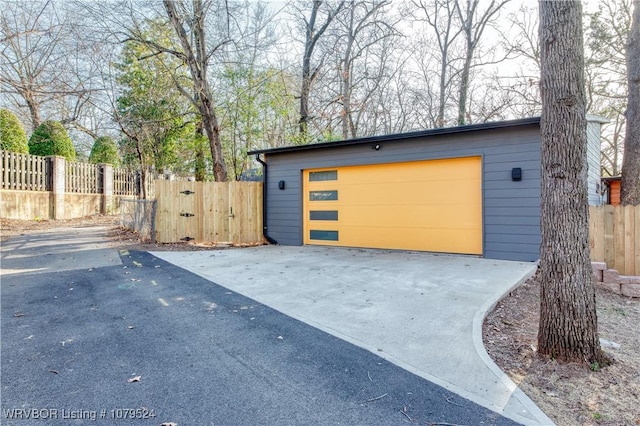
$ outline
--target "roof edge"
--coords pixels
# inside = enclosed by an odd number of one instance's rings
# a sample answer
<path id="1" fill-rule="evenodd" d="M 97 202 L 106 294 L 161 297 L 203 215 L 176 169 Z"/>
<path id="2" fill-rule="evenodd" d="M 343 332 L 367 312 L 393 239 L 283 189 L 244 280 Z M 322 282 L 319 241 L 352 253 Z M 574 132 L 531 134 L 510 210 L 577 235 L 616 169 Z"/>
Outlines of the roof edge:
<path id="1" fill-rule="evenodd" d="M 460 126 L 443 128 L 439 128 L 396 134 L 374 136 L 342 140 L 338 141 L 316 143 L 304 145 L 298 145 L 248 151 L 247 155 L 269 154 L 302 151 L 334 147 L 400 140 L 431 136 L 462 133 L 476 131 L 506 128 L 536 124 L 540 124 L 540 116 L 519 119 L 475 124 Z"/>

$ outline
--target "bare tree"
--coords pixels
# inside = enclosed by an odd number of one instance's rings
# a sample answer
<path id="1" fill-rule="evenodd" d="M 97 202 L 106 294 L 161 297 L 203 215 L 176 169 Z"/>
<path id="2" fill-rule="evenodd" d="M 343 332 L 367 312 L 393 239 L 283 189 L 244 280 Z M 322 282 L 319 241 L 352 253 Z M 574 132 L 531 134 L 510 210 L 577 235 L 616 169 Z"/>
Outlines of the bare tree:
<path id="1" fill-rule="evenodd" d="M 502 0 L 498 1 L 492 0 L 484 11 L 479 11 L 479 0 L 469 0 L 463 5 L 463 0 L 455 0 L 455 8 L 460 22 L 465 43 L 463 63 L 460 72 L 457 124 L 463 126 L 466 122 L 465 118 L 467 111 L 467 101 L 470 84 L 470 74 L 474 59 L 484 32 L 486 28 L 510 0 Z M 500 62 L 505 59 L 502 58 L 496 61 Z"/>
<path id="2" fill-rule="evenodd" d="M 313 0 L 311 11 L 307 20 L 303 10 L 298 9 L 299 16 L 300 14 L 304 22 L 305 40 L 302 62 L 302 76 L 300 98 L 300 111 L 299 128 L 300 138 L 305 141 L 308 139 L 308 124 L 310 119 L 309 98 L 313 83 L 317 77 L 323 64 L 322 58 L 316 65 L 312 65 L 314 53 L 319 41 L 335 17 L 340 11 L 344 5 L 345 1 L 340 1 L 335 7 L 327 6 L 326 11 L 322 14 L 322 5 L 326 3 L 322 0 Z M 320 18 L 322 22 L 317 22 Z"/>
<path id="3" fill-rule="evenodd" d="M 542 101 L 541 136 L 541 256 L 540 260 L 541 284 L 540 319 L 538 338 L 538 350 L 540 354 L 568 361 L 605 364 L 606 360 L 598 341 L 596 309 L 589 250 L 589 221 L 587 187 L 586 119 L 583 40 L 581 2 L 575 0 L 555 1 L 545 0 L 540 2 L 541 89 Z"/>
<path id="4" fill-rule="evenodd" d="M 451 55 L 455 47 L 457 38 L 462 33 L 462 27 L 455 25 L 456 9 L 455 3 L 448 0 L 436 0 L 430 1 L 420 0 L 416 1 L 414 0 L 413 4 L 417 9 L 417 20 L 426 22 L 433 31 L 438 50 L 438 62 L 439 70 L 437 74 L 439 84 L 438 91 L 437 114 L 435 121 L 435 127 L 443 127 L 445 124 L 445 112 L 447 97 L 451 83 L 450 68 L 452 60 Z M 424 42 L 428 44 L 428 38 Z"/>
<path id="5" fill-rule="evenodd" d="M 11 98 L 17 108 L 27 107 L 31 130 L 35 129 L 42 122 L 43 108 L 66 95 L 78 93 L 74 88 L 69 86 L 65 73 L 67 66 L 68 51 L 64 47 L 68 31 L 67 18 L 57 10 L 52 1 L 42 2 L 8 2 L 3 4 L 3 11 L 0 23 L 2 30 L 2 43 L 3 47 L 0 51 L 2 66 L 0 74 L 0 86 L 3 93 Z"/>
<path id="6" fill-rule="evenodd" d="M 628 101 L 626 115 L 626 131 L 624 147 L 624 155 L 622 169 L 621 203 L 627 205 L 640 205 L 640 122 L 638 118 L 640 114 L 640 0 L 634 0 L 633 19 L 626 48 L 628 89 Z"/>
<path id="7" fill-rule="evenodd" d="M 601 161 L 603 173 L 610 176 L 616 176 L 620 174 L 620 170 L 626 125 L 625 110 L 627 106 L 627 66 L 625 52 L 619 47 L 627 43 L 631 22 L 632 9 L 630 0 L 605 0 L 597 3 L 597 9 L 590 13 L 586 14 L 585 42 L 585 65 L 587 97 L 587 110 L 591 113 L 608 118 L 611 122 L 602 126 L 602 138 Z"/>
<path id="8" fill-rule="evenodd" d="M 389 55 L 391 46 L 385 39 L 393 37 L 399 34 L 394 28 L 389 15 L 385 13 L 385 8 L 390 5 L 390 1 L 374 1 L 363 0 L 349 3 L 337 18 L 339 25 L 339 41 L 336 46 L 339 51 L 338 67 L 340 93 L 339 97 L 341 106 L 340 117 L 343 138 L 359 136 L 358 127 L 359 117 L 365 117 L 366 107 L 370 98 L 383 84 L 385 69 L 388 64 L 385 56 Z"/>
<path id="9" fill-rule="evenodd" d="M 209 61 L 213 54 L 230 41 L 227 37 L 217 41 L 212 47 L 208 47 L 205 31 L 206 16 L 209 11 L 209 4 L 198 0 L 193 0 L 192 8 L 188 8 L 183 2 L 168 0 L 163 1 L 168 17 L 180 41 L 182 51 L 169 50 L 163 50 L 185 61 L 189 68 L 194 89 L 195 97 L 185 91 L 184 95 L 189 97 L 199 113 L 202 121 L 202 125 L 208 138 L 213 164 L 214 177 L 216 181 L 227 181 L 227 170 L 222 151 L 222 145 L 220 139 L 220 130 L 215 109 L 213 94 L 207 78 Z M 215 11 L 228 14 L 228 9 Z M 187 23 L 187 30 L 183 25 Z"/>

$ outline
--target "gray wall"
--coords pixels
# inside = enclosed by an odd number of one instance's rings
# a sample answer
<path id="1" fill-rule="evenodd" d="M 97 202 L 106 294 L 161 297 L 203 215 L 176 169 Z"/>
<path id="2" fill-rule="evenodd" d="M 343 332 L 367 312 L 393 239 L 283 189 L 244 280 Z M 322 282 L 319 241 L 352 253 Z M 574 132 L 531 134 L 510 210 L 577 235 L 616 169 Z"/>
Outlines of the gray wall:
<path id="1" fill-rule="evenodd" d="M 483 159 L 483 234 L 484 258 L 532 261 L 539 259 L 540 231 L 540 134 L 539 124 L 528 124 L 510 128 L 472 131 L 465 133 L 419 137 L 412 139 L 383 141 L 380 151 L 373 150 L 370 143 L 322 148 L 303 151 L 272 153 L 267 153 L 268 174 L 266 207 L 268 211 L 267 224 L 269 235 L 283 245 L 302 245 L 302 169 L 408 161 L 481 155 Z M 511 168 L 522 167 L 522 180 L 518 182 L 511 181 Z M 285 190 L 278 190 L 278 183 L 281 179 L 286 182 Z"/>
<path id="2" fill-rule="evenodd" d="M 587 115 L 587 155 L 588 177 L 588 201 L 590 205 L 598 205 L 603 204 L 605 199 L 601 192 L 602 187 L 601 180 L 601 125 L 609 121 L 598 116 Z"/>

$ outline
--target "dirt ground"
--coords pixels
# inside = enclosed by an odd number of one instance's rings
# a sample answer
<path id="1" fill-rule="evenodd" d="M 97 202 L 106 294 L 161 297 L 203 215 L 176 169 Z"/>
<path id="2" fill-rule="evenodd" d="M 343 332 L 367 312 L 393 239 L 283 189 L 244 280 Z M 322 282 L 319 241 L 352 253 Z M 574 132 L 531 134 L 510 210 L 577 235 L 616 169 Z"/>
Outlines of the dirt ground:
<path id="1" fill-rule="evenodd" d="M 608 341 L 621 345 L 617 348 L 603 346 L 603 350 L 614 360 L 612 365 L 593 371 L 589 365 L 560 363 L 540 357 L 536 352 L 539 317 L 539 281 L 534 277 L 501 301 L 485 320 L 483 331 L 483 340 L 488 353 L 500 368 L 558 425 L 640 425 L 640 300 L 623 297 L 601 289 L 596 290 L 599 336 Z"/>
<path id="2" fill-rule="evenodd" d="M 560 363 L 537 356 L 536 337 L 539 318 L 539 284 L 534 277 L 501 301 L 485 320 L 483 331 L 483 340 L 488 353 L 500 368 L 552 419 L 559 425 L 621 425 L 640 426 L 640 300 L 622 297 L 597 288 L 598 323 L 600 336 L 615 345 L 603 348 L 614 361 L 612 365 L 594 371 L 587 365 Z M 119 227 L 119 216 L 96 216 L 88 218 L 59 221 L 32 221 L 0 220 L 0 242 L 13 235 L 58 227 L 111 226 L 114 247 L 144 250 L 210 250 L 214 246 L 189 243 L 166 244 L 140 243 L 135 233 Z"/>

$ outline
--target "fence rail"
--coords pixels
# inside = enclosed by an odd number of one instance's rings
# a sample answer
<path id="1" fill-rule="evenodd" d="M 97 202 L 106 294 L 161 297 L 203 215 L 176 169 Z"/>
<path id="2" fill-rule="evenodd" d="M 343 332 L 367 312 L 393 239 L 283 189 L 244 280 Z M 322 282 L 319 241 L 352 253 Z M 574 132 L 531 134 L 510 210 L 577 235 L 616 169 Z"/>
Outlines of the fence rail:
<path id="1" fill-rule="evenodd" d="M 26 154 L 15 153 L 2 150 L 0 153 L 0 189 L 34 191 L 48 191 L 51 187 L 50 170 L 49 163 L 46 157 L 35 156 Z"/>
<path id="2" fill-rule="evenodd" d="M 70 193 L 88 193 L 90 194 L 99 193 L 103 183 L 98 179 L 104 177 L 99 172 L 99 167 L 95 164 L 72 162 L 65 162 L 65 192 Z"/>
<path id="3" fill-rule="evenodd" d="M 625 275 L 640 275 L 640 206 L 618 206 L 604 205 L 604 206 L 590 206 L 590 239 L 591 261 L 606 262 L 608 268 L 615 269 Z"/>
<path id="4" fill-rule="evenodd" d="M 53 191 L 54 170 L 51 166 L 51 157 L 47 157 L 23 154 L 0 150 L 0 189 L 27 191 Z M 64 169 L 65 185 L 65 192 L 79 194 L 99 194 L 104 184 L 103 166 L 96 164 L 65 161 Z M 123 196 L 138 196 L 140 192 L 140 183 L 139 172 L 126 169 L 113 169 L 113 194 Z M 153 174 L 149 172 L 149 178 L 147 184 L 147 194 L 153 194 Z"/>
<path id="5" fill-rule="evenodd" d="M 125 169 L 114 169 L 113 180 L 113 191 L 114 195 L 126 196 L 133 195 L 137 195 L 139 191 L 137 172 Z"/>
<path id="6" fill-rule="evenodd" d="M 138 172 L 129 170 L 115 169 L 109 164 L 93 164 L 67 161 L 61 156 L 37 156 L 0 150 L 0 189 L 2 193 L 0 205 L 0 216 L 4 218 L 29 220 L 35 218 L 67 219 L 97 213 L 112 213 L 117 206 L 115 197 L 140 197 L 142 187 Z M 147 196 L 153 196 L 153 180 L 148 180 L 145 187 Z"/>

